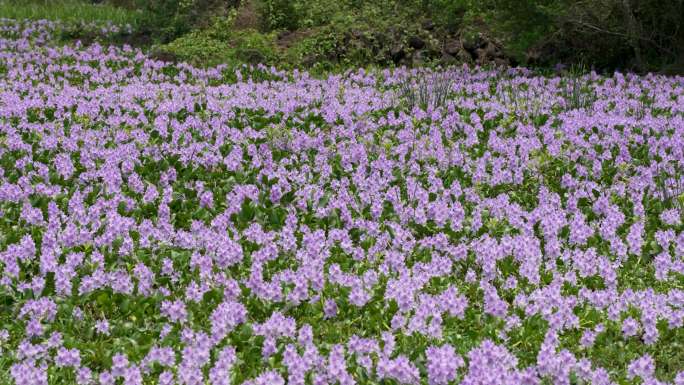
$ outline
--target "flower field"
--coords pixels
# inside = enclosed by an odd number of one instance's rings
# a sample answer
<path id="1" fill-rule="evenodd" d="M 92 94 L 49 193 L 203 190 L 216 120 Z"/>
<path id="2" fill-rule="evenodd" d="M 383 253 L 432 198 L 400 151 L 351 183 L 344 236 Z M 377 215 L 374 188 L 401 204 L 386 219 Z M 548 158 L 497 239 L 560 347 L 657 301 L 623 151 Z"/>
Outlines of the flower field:
<path id="1" fill-rule="evenodd" d="M 264 66 L 202 69 L 156 61 L 129 47 L 54 45 L 59 22 L 20 22 L 0 19 L 0 384 L 103 384 L 264 385 L 295 384 L 684 384 L 684 78 L 651 75 L 541 74 L 522 69 L 362 70 L 316 79 L 303 72 L 281 72 Z"/>

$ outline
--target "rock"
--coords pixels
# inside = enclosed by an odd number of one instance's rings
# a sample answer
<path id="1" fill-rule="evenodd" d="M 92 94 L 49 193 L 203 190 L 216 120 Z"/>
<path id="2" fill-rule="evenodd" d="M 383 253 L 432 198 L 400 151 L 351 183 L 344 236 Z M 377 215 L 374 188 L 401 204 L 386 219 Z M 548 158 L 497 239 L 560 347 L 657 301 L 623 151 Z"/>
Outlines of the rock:
<path id="1" fill-rule="evenodd" d="M 482 47 L 485 45 L 485 41 L 479 33 L 474 35 L 468 36 L 464 36 L 462 39 L 462 45 L 468 52 L 474 53 L 477 49 Z"/>
<path id="2" fill-rule="evenodd" d="M 422 26 L 423 29 L 429 31 L 433 30 L 435 27 L 434 22 L 430 19 L 426 19 L 428 20 L 423 21 Z"/>
<path id="3" fill-rule="evenodd" d="M 482 65 L 488 62 L 488 59 L 487 54 L 485 49 L 481 48 L 477 48 L 475 51 L 475 58 L 477 63 Z"/>
<path id="4" fill-rule="evenodd" d="M 487 42 L 484 47 L 485 51 L 489 56 L 494 57 L 497 55 L 497 51 L 498 51 L 495 45 L 491 42 Z"/>
<path id="5" fill-rule="evenodd" d="M 509 67 L 510 65 L 510 63 L 508 59 L 500 57 L 498 57 L 493 60 L 495 66 L 500 67 Z"/>
<path id="6" fill-rule="evenodd" d="M 489 42 L 487 42 L 484 47 L 484 51 L 487 58 L 491 59 L 502 56 L 500 51 L 493 43 Z"/>
<path id="7" fill-rule="evenodd" d="M 444 46 L 444 52 L 449 55 L 455 56 L 456 55 L 462 50 L 462 46 L 460 42 L 456 39 L 451 39 L 447 41 L 446 42 Z"/>
<path id="8" fill-rule="evenodd" d="M 277 40 L 283 40 L 288 38 L 292 33 L 293 32 L 285 30 L 280 32 L 277 35 Z"/>
<path id="9" fill-rule="evenodd" d="M 166 51 L 165 51 L 158 50 L 151 53 L 150 56 L 151 59 L 164 62 L 169 62 L 174 63 L 178 62 L 178 56 L 173 53 Z"/>
<path id="10" fill-rule="evenodd" d="M 506 60 L 502 52 L 495 44 L 491 42 L 487 42 L 484 46 L 475 50 L 475 56 L 477 64 L 485 64 L 493 61 L 496 59 Z"/>
<path id="11" fill-rule="evenodd" d="M 525 53 L 525 62 L 532 64 L 536 64 L 539 63 L 542 56 L 541 50 L 536 48 L 534 48 L 528 49 Z"/>
<path id="12" fill-rule="evenodd" d="M 461 49 L 456 53 L 456 57 L 460 62 L 465 63 L 472 64 L 473 62 L 473 58 L 471 54 L 467 51 L 465 49 Z"/>
<path id="13" fill-rule="evenodd" d="M 411 57 L 411 64 L 413 67 L 417 67 L 421 66 L 425 64 L 425 52 L 422 50 L 416 50 Z"/>
<path id="14" fill-rule="evenodd" d="M 440 59 L 439 58 L 439 63 L 446 66 L 458 63 L 459 60 L 455 57 L 447 53 L 443 53 Z"/>
<path id="15" fill-rule="evenodd" d="M 393 62 L 398 63 L 402 59 L 405 57 L 406 53 L 402 45 L 398 44 L 394 44 L 390 49 L 390 55 Z"/>
<path id="16" fill-rule="evenodd" d="M 311 67 L 318 61 L 316 55 L 310 54 L 305 56 L 302 59 L 302 64 L 306 67 Z"/>
<path id="17" fill-rule="evenodd" d="M 424 40 L 417 36 L 412 36 L 409 40 L 408 42 L 410 47 L 419 50 L 425 47 L 425 45 L 426 45 Z"/>

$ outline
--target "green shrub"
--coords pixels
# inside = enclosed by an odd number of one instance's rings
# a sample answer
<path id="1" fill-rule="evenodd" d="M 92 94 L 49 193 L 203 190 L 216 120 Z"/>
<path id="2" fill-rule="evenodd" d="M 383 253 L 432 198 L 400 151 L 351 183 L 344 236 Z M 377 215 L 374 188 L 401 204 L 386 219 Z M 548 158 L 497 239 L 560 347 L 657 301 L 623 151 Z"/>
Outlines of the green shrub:
<path id="1" fill-rule="evenodd" d="M 444 27 L 454 32 L 461 24 L 469 9 L 474 9 L 471 5 L 472 0 L 396 0 L 395 2 L 403 12 L 410 14 L 412 19 L 429 19 L 438 27 Z"/>
<path id="2" fill-rule="evenodd" d="M 298 22 L 300 28 L 308 28 L 320 26 L 328 24 L 334 17 L 343 14 L 351 14 L 352 5 L 345 1 L 323 0 L 317 0 L 303 1 L 293 1 L 292 4 L 297 15 Z"/>
<path id="3" fill-rule="evenodd" d="M 260 0 L 258 4 L 258 11 L 261 16 L 264 29 L 268 31 L 279 30 L 296 30 L 299 26 L 299 20 L 300 18 L 292 0 Z"/>
<path id="4" fill-rule="evenodd" d="M 169 43 L 158 48 L 160 51 L 172 54 L 182 61 L 186 61 L 195 65 L 209 66 L 218 64 L 229 61 L 228 46 L 226 42 L 212 38 L 199 32 L 191 32 L 180 37 Z"/>
<path id="5" fill-rule="evenodd" d="M 279 55 L 275 46 L 275 39 L 276 37 L 274 33 L 263 33 L 253 30 L 246 30 L 244 31 L 237 31 L 229 41 L 232 47 L 232 55 L 238 60 L 245 63 L 254 64 L 262 63 L 263 64 L 274 64 L 278 59 Z"/>
<path id="6" fill-rule="evenodd" d="M 355 67 L 378 63 L 388 64 L 385 59 L 389 56 L 383 51 L 390 49 L 383 32 L 374 30 L 361 23 L 348 23 L 338 21 L 314 30 L 312 34 L 302 39 L 287 51 L 287 58 L 291 63 L 305 67 L 318 66 L 319 69 L 333 67 L 339 64 L 348 67 Z"/>
<path id="7" fill-rule="evenodd" d="M 224 32 L 218 38 L 211 28 L 205 31 L 194 31 L 182 36 L 168 44 L 157 47 L 160 51 L 172 54 L 182 61 L 186 61 L 199 66 L 211 66 L 224 63 L 232 66 L 243 63 L 254 64 L 273 64 L 277 62 L 279 57 L 275 47 L 274 34 L 263 34 L 253 30 L 233 31 L 230 35 Z"/>
<path id="8" fill-rule="evenodd" d="M 160 43 L 166 43 L 195 29 L 207 27 L 214 18 L 227 10 L 235 7 L 239 4 L 237 0 L 136 0 L 139 8 L 143 10 L 144 16 L 142 26 L 145 30 L 153 35 Z"/>
<path id="9" fill-rule="evenodd" d="M 219 17 L 214 17 L 212 24 L 202 32 L 205 32 L 209 37 L 220 40 L 228 41 L 234 33 L 234 25 L 235 19 L 237 15 L 237 9 L 233 8 L 228 11 L 226 15 Z"/>
<path id="10" fill-rule="evenodd" d="M 313 34 L 302 39 L 295 43 L 286 53 L 286 57 L 289 63 L 298 63 L 306 67 L 310 66 L 317 62 L 331 62 L 336 61 L 339 55 L 338 49 L 339 47 L 339 42 L 337 34 L 329 27 L 325 27 L 314 31 Z"/>

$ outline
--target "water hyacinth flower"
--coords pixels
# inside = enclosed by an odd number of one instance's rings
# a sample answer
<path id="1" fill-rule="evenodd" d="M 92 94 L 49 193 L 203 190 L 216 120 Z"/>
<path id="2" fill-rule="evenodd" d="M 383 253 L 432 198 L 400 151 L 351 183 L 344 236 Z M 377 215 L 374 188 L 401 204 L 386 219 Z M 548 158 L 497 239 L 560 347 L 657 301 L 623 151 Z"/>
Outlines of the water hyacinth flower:
<path id="1" fill-rule="evenodd" d="M 183 323 L 187 318 L 187 312 L 185 304 L 180 300 L 173 301 L 166 301 L 162 302 L 161 307 L 161 312 L 168 317 L 170 321 L 174 322 L 178 322 Z"/>
<path id="2" fill-rule="evenodd" d="M 82 367 L 78 369 L 77 374 L 76 380 L 78 384 L 79 385 L 87 385 L 91 384 L 93 380 L 92 377 L 93 377 L 92 370 L 86 367 Z"/>
<path id="3" fill-rule="evenodd" d="M 80 352 L 76 349 L 67 349 L 63 347 L 58 349 L 57 354 L 55 358 L 55 362 L 57 366 L 62 367 L 70 366 L 76 368 L 80 366 L 81 362 Z"/>
<path id="4" fill-rule="evenodd" d="M 635 336 L 638 332 L 640 328 L 639 322 L 631 317 L 627 317 L 622 323 L 622 331 L 624 336 L 626 337 L 630 337 Z"/>
<path id="5" fill-rule="evenodd" d="M 95 325 L 95 330 L 99 333 L 103 335 L 109 335 L 109 327 L 110 329 L 109 322 L 105 319 L 101 319 L 103 320 L 98 320 Z"/>
<path id="6" fill-rule="evenodd" d="M 652 378 L 655 370 L 653 358 L 647 354 L 631 362 L 628 367 L 628 378 L 631 379 L 638 377 L 644 380 L 648 380 Z"/>
<path id="7" fill-rule="evenodd" d="M 326 318 L 332 318 L 336 316 L 338 311 L 338 308 L 336 302 L 332 299 L 326 299 L 323 310 Z"/>
<path id="8" fill-rule="evenodd" d="M 454 348 L 448 344 L 441 347 L 429 347 L 426 351 L 427 360 L 428 382 L 432 385 L 444 385 L 455 379 L 457 369 L 465 365 L 462 358 L 456 354 Z"/>

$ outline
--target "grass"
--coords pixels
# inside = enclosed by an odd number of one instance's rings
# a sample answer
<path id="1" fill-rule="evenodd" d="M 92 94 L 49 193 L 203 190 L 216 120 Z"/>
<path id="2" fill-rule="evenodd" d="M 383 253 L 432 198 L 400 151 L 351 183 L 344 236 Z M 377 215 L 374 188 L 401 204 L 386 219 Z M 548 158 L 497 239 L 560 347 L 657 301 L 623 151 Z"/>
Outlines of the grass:
<path id="1" fill-rule="evenodd" d="M 21 19 L 39 20 L 37 19 L 55 20 L 66 22 L 112 22 L 113 24 L 122 25 L 129 24 L 134 27 L 138 24 L 141 13 L 119 7 L 116 7 L 105 3 L 101 4 L 94 4 L 80 0 L 0 0 L 0 18 Z"/>

